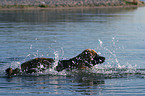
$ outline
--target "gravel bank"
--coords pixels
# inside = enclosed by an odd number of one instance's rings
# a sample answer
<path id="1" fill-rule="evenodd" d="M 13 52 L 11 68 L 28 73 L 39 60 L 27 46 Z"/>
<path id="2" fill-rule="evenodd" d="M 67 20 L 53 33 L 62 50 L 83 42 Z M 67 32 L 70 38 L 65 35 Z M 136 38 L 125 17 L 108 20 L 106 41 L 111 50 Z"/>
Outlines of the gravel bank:
<path id="1" fill-rule="evenodd" d="M 0 0 L 1 3 L 0 4 L 1 8 L 5 8 L 18 7 L 18 6 L 21 7 L 33 7 L 31 6 L 36 7 L 53 7 L 51 8 L 58 7 L 89 7 L 104 6 L 122 6 L 127 4 L 126 1 L 126 0 Z M 139 1 L 137 0 L 127 0 L 130 1 L 132 5 L 137 5 L 139 4 L 134 4 L 131 2 L 136 1 Z"/>

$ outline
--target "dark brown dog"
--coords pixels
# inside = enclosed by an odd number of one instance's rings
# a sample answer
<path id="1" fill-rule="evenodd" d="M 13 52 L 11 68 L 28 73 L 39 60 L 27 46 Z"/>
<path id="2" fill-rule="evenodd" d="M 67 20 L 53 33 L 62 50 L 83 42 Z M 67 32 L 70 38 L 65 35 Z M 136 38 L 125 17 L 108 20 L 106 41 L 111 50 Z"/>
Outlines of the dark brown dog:
<path id="1" fill-rule="evenodd" d="M 87 49 L 82 52 L 82 53 L 75 57 L 71 59 L 67 60 L 62 60 L 58 62 L 58 64 L 55 69 L 59 72 L 60 71 L 64 70 L 65 69 L 69 70 L 76 69 L 83 69 L 90 68 L 96 65 L 96 64 L 100 64 L 104 62 L 105 61 L 105 57 L 99 56 L 96 51 L 95 51 L 91 49 Z M 36 58 L 34 59 L 33 59 L 29 61 L 25 62 L 21 64 L 21 70 L 17 68 L 13 70 L 14 69 L 10 68 L 6 69 L 6 72 L 8 76 L 14 75 L 22 72 L 31 73 L 35 73 L 41 71 L 43 71 L 51 67 L 52 67 L 52 65 L 55 61 L 54 59 L 48 58 Z"/>

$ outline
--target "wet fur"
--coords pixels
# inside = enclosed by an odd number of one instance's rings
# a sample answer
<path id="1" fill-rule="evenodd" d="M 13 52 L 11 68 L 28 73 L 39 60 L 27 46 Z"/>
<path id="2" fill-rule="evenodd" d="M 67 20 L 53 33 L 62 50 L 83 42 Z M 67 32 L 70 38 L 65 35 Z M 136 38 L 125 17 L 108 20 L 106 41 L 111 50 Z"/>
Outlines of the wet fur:
<path id="1" fill-rule="evenodd" d="M 63 60 L 58 63 L 58 67 L 57 65 L 56 68 L 57 71 L 61 71 L 65 69 L 71 70 L 72 69 L 84 69 L 93 67 L 94 65 L 103 63 L 105 61 L 105 57 L 99 56 L 96 51 L 95 51 L 91 49 L 87 49 L 82 52 L 82 53 L 75 57 L 71 59 L 67 60 Z"/>
<path id="2" fill-rule="evenodd" d="M 95 51 L 91 49 L 87 49 L 82 52 L 82 53 L 75 57 L 68 60 L 60 60 L 58 63 L 58 64 L 55 69 L 59 72 L 60 71 L 64 70 L 65 69 L 69 70 L 76 69 L 83 69 L 90 68 L 95 65 L 98 64 L 100 64 L 104 62 L 105 61 L 105 57 L 99 56 L 96 51 Z M 6 74 L 9 76 L 17 74 L 22 72 L 29 73 L 35 73 L 39 71 L 43 71 L 50 68 L 55 61 L 54 59 L 50 58 L 36 58 L 31 60 L 30 60 L 21 64 L 21 70 L 17 68 L 13 70 L 14 69 L 10 68 L 6 69 Z"/>

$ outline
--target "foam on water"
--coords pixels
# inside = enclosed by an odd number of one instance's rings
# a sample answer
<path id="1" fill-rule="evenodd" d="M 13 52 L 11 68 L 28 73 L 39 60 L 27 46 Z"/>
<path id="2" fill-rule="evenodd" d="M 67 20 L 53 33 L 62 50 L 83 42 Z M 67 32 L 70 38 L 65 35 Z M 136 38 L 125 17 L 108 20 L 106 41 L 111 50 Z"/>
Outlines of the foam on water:
<path id="1" fill-rule="evenodd" d="M 64 70 L 61 72 L 59 72 L 55 71 L 55 67 L 56 67 L 59 61 L 61 55 L 61 58 L 64 56 L 59 54 L 64 54 L 64 52 L 62 48 L 61 52 L 57 51 L 54 51 L 55 57 L 55 62 L 53 67 L 47 70 L 45 74 L 58 75 L 75 76 L 76 74 L 80 75 L 89 74 L 95 74 L 95 75 L 99 74 L 103 74 L 103 75 L 115 78 L 116 77 L 125 77 L 127 75 L 145 75 L 145 70 L 141 69 L 138 69 L 138 66 L 135 64 L 129 64 L 127 61 L 125 64 L 121 64 L 118 59 L 116 54 L 115 53 L 117 49 L 117 48 L 120 49 L 121 47 L 117 47 L 115 42 L 115 37 L 113 37 L 112 40 L 112 48 L 113 46 L 116 50 L 109 50 L 111 49 L 103 46 L 103 41 L 99 39 L 98 42 L 99 40 L 99 46 L 100 44 L 99 48 L 105 50 L 108 55 L 109 53 L 109 58 L 106 58 L 110 60 L 106 60 L 106 62 L 105 63 L 94 66 L 92 69 L 81 71 L 75 70 L 75 69 L 69 72 L 65 70 Z M 98 52 L 98 54 L 101 54 L 101 52 Z M 118 43 L 118 40 L 117 41 Z"/>
<path id="2" fill-rule="evenodd" d="M 59 52 L 57 51 L 54 52 L 55 56 L 55 61 L 53 67 L 47 70 L 46 70 L 45 74 L 56 75 L 66 75 L 66 71 L 64 70 L 61 72 L 56 71 L 55 69 L 58 64 L 59 60 Z"/>
<path id="3" fill-rule="evenodd" d="M 123 76 L 123 75 L 125 76 L 130 74 L 137 75 L 145 75 L 145 69 L 141 69 L 135 64 L 130 64 L 127 62 L 123 64 L 121 63 L 120 62 L 118 59 L 117 55 L 115 54 L 117 50 L 122 48 L 123 50 L 123 47 L 117 46 L 116 42 L 120 42 L 114 37 L 112 39 L 112 46 L 108 48 L 104 46 L 103 45 L 103 40 L 102 42 L 99 38 L 98 42 L 99 40 L 99 45 L 100 45 L 98 49 L 100 48 L 104 50 L 105 51 L 107 52 L 105 53 L 109 54 L 109 55 L 105 57 L 110 57 L 106 59 L 109 59 L 105 61 L 105 64 L 98 65 L 94 66 L 92 70 L 90 71 L 93 73 L 99 74 L 110 75 L 112 77 L 116 76 L 117 74 L 117 78 L 119 76 Z M 97 53 L 101 54 L 100 52 Z"/>
<path id="4" fill-rule="evenodd" d="M 119 49 L 122 47 L 116 45 L 116 42 L 118 42 L 115 37 L 113 37 L 111 42 L 112 44 L 112 46 L 108 48 L 107 47 L 103 45 L 103 41 L 99 39 L 99 46 L 96 50 L 101 49 L 104 51 L 106 51 L 106 53 L 104 54 L 107 60 L 106 59 L 105 63 L 94 66 L 92 69 L 81 71 L 75 70 L 75 69 L 69 72 L 65 70 L 61 71 L 62 72 L 57 72 L 55 69 L 60 59 L 63 58 L 64 52 L 63 48 L 59 49 L 61 50 L 56 50 L 51 49 L 49 50 L 53 51 L 55 61 L 52 68 L 47 69 L 45 72 L 40 72 L 32 74 L 30 75 L 38 75 L 36 76 L 43 75 L 57 75 L 72 76 L 85 74 L 93 74 L 97 75 L 99 74 L 104 75 L 110 77 L 123 77 L 127 75 L 145 75 L 145 69 L 139 69 L 137 65 L 130 64 L 127 62 L 123 64 L 121 64 L 117 57 L 116 53 L 117 49 Z M 6 69 L 9 67 L 14 68 L 12 69 L 19 68 L 20 68 L 22 62 L 26 62 L 26 61 L 34 58 L 46 56 L 44 54 L 40 54 L 39 50 L 35 50 L 37 51 L 32 53 L 33 54 L 29 54 L 25 57 L 24 61 L 20 62 L 16 61 L 11 62 L 11 64 L 5 64 L 5 65 L 2 69 L 0 73 L 0 74 L 2 77 L 5 72 L 5 68 Z M 31 44 L 30 49 L 34 48 L 33 47 Z M 102 55 L 101 52 L 98 52 L 99 55 Z M 39 66 L 42 67 L 44 66 Z"/>

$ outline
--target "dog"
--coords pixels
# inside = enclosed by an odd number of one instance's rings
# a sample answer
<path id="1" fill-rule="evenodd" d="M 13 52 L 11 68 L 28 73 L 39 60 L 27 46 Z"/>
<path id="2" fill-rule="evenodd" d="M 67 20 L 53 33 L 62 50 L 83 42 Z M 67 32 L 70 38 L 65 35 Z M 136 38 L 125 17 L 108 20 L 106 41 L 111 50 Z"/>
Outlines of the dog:
<path id="1" fill-rule="evenodd" d="M 68 60 L 61 60 L 59 61 L 57 66 L 56 66 L 55 70 L 59 72 L 66 69 L 67 70 L 68 70 L 79 69 L 77 70 L 83 69 L 90 68 L 96 65 L 96 64 L 100 64 L 104 62 L 105 61 L 105 57 L 101 56 L 99 56 L 95 50 L 91 49 L 87 49 L 82 52 L 82 53 L 75 57 Z M 18 68 L 14 69 L 14 70 L 11 68 L 9 68 L 5 70 L 7 75 L 9 76 L 18 74 L 23 72 L 30 73 L 35 73 L 41 71 L 45 71 L 47 69 L 51 68 L 53 64 L 55 61 L 54 59 L 50 58 L 37 58 L 30 60 L 21 64 L 21 70 Z"/>

